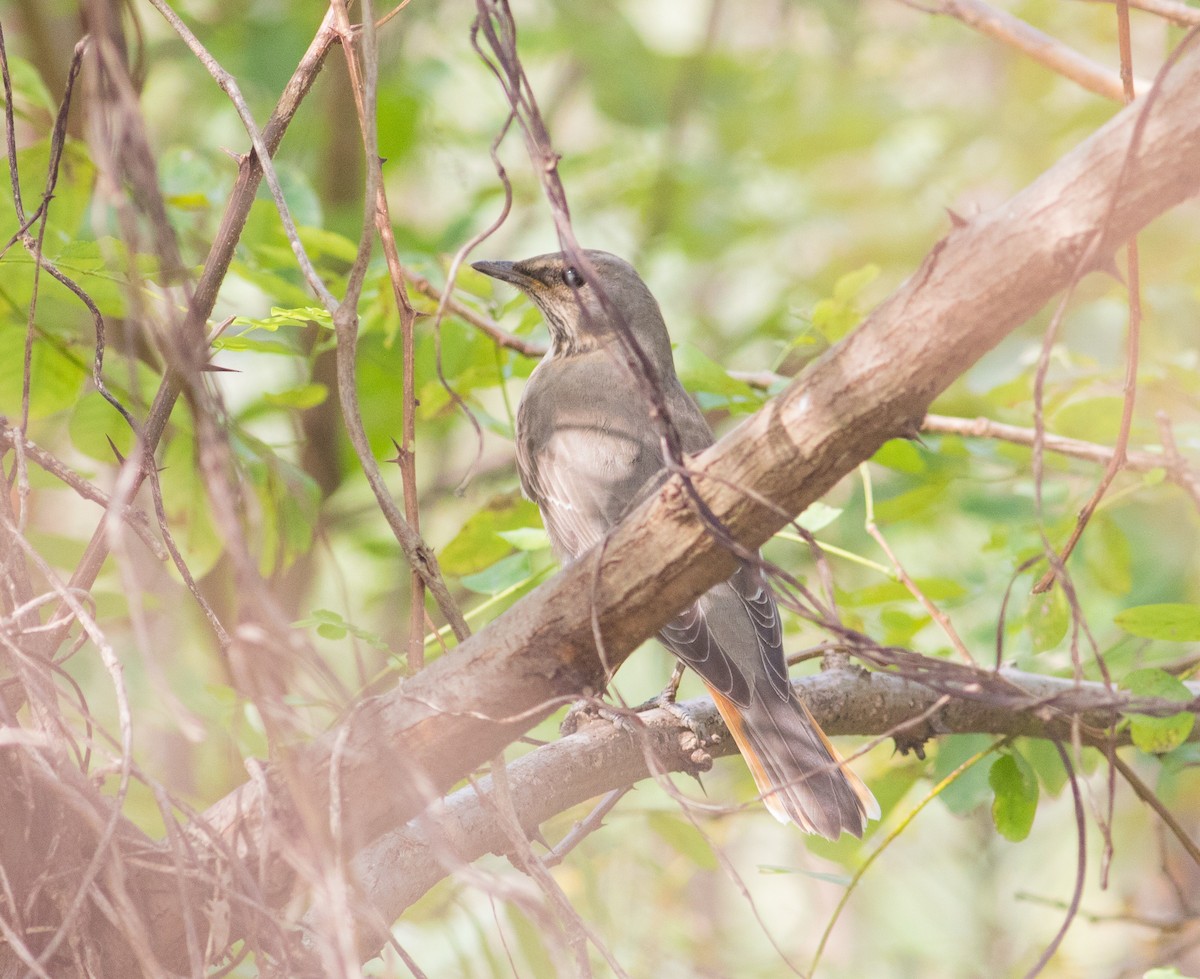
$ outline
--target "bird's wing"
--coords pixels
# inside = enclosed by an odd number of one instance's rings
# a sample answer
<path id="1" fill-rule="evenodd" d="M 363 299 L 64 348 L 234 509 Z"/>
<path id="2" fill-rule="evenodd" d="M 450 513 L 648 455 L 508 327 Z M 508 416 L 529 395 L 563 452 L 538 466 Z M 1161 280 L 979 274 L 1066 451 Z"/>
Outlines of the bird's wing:
<path id="1" fill-rule="evenodd" d="M 525 389 L 517 416 L 517 460 L 523 491 L 538 505 L 557 553 L 564 560 L 573 560 L 598 542 L 632 505 L 662 478 L 663 468 L 659 441 L 637 388 L 632 388 L 627 369 L 603 350 L 566 359 L 544 361 L 535 371 Z M 704 419 L 689 400 L 701 426 Z"/>
<path id="2" fill-rule="evenodd" d="M 635 439 L 624 438 L 594 428 L 560 426 L 533 452 L 527 444 L 518 444 L 518 464 L 523 490 L 538 505 L 553 545 L 562 559 L 571 561 L 599 542 L 618 517 L 620 510 L 611 487 L 614 482 L 643 481 L 654 473 L 654 458 L 638 463 L 648 448 Z"/>
<path id="3" fill-rule="evenodd" d="M 749 708 L 756 692 L 767 691 L 785 701 L 789 698 L 788 678 L 782 644 L 781 622 L 775 602 L 760 572 L 743 564 L 731 578 L 713 588 L 663 628 L 659 635 L 665 645 L 697 673 L 712 688 L 741 708 Z M 768 684 L 755 683 L 756 678 L 764 678 Z"/>

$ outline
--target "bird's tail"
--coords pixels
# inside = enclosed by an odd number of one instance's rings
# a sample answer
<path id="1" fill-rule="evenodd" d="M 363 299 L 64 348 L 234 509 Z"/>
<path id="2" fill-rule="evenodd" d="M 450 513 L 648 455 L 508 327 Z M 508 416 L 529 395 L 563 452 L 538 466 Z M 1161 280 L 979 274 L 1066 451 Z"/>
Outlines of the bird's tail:
<path id="1" fill-rule="evenodd" d="M 755 692 L 751 708 L 744 710 L 709 686 L 709 692 L 748 765 L 768 810 L 782 822 L 792 822 L 802 830 L 835 840 L 844 830 L 861 839 L 868 819 L 879 819 L 880 807 L 869 789 L 841 760 L 803 702 L 793 695 L 785 702 L 765 682 Z"/>

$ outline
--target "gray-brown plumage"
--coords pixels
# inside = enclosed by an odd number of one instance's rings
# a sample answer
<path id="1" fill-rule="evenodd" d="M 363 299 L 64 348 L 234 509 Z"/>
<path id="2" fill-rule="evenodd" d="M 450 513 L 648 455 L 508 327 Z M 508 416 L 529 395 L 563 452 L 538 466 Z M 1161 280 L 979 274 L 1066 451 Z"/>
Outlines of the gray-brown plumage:
<path id="1" fill-rule="evenodd" d="M 668 333 L 656 300 L 629 263 L 604 251 L 587 251 L 604 296 L 558 252 L 515 262 L 477 262 L 473 268 L 522 289 L 542 311 L 550 331 L 551 347 L 528 381 L 517 413 L 517 459 L 523 490 L 537 503 L 557 555 L 569 563 L 599 542 L 622 515 L 665 476 L 660 437 L 653 423 L 645 381 L 635 374 L 619 340 L 620 321 L 629 329 L 656 372 L 662 396 L 685 453 L 696 453 L 714 442 L 706 420 L 676 377 Z M 758 569 L 744 563 L 730 579 L 714 587 L 661 631 L 660 639 L 703 679 L 747 761 L 769 810 L 778 818 L 831 839 L 846 831 L 860 837 L 869 817 L 878 818 L 878 804 L 857 777 L 839 763 L 835 751 L 789 686 L 777 606 Z"/>

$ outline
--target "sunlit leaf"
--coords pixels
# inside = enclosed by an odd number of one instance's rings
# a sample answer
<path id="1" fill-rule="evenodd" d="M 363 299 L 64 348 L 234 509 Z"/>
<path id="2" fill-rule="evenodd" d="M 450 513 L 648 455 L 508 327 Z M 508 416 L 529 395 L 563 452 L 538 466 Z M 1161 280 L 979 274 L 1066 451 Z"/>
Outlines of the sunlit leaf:
<path id="1" fill-rule="evenodd" d="M 469 590 L 480 594 L 495 595 L 529 578 L 533 572 L 528 552 L 522 551 L 504 558 L 482 571 L 460 578 L 461 584 Z"/>
<path id="2" fill-rule="evenodd" d="M 1010 841 L 1019 842 L 1029 835 L 1036 812 L 1039 793 L 1037 779 L 1030 765 L 1015 750 L 1001 755 L 992 763 L 988 776 L 988 782 L 994 794 L 992 809 L 993 821 L 999 833 Z"/>
<path id="3" fill-rule="evenodd" d="M 1141 750 L 1148 753 L 1157 754 L 1168 752 L 1182 744 L 1190 735 L 1195 723 L 1195 715 L 1187 710 L 1174 715 L 1161 717 L 1128 712 L 1131 721 L 1130 731 L 1133 742 Z M 1191 692 L 1179 679 L 1159 669 L 1147 668 L 1128 674 L 1121 682 L 1121 687 L 1136 696 L 1162 699 L 1187 703 L 1193 699 Z"/>
<path id="4" fill-rule="evenodd" d="M 1200 605 L 1173 603 L 1163 603 L 1131 607 L 1120 612 L 1114 617 L 1115 623 L 1129 633 L 1146 638 L 1176 642 L 1190 642 L 1200 640 Z"/>

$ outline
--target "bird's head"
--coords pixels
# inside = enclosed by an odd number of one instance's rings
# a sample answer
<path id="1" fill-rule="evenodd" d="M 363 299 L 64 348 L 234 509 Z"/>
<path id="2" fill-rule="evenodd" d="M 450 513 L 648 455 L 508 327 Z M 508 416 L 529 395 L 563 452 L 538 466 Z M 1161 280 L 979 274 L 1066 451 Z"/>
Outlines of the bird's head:
<path id="1" fill-rule="evenodd" d="M 632 333 L 641 347 L 660 368 L 671 364 L 670 342 L 658 304 L 634 268 L 624 260 L 608 252 L 588 249 L 584 254 L 592 268 L 588 270 L 573 265 L 564 253 L 549 253 L 518 261 L 481 261 L 472 264 L 476 270 L 520 288 L 540 308 L 551 334 L 553 356 L 566 356 L 594 349 L 617 337 L 623 323 Z"/>

